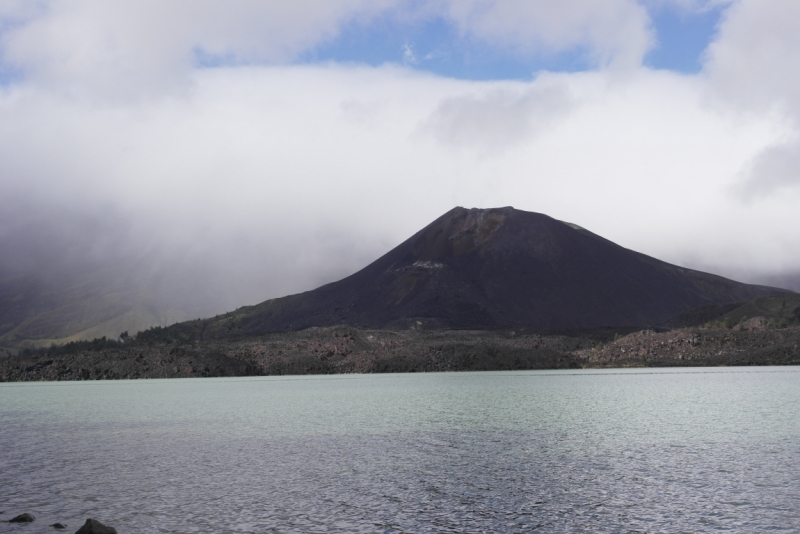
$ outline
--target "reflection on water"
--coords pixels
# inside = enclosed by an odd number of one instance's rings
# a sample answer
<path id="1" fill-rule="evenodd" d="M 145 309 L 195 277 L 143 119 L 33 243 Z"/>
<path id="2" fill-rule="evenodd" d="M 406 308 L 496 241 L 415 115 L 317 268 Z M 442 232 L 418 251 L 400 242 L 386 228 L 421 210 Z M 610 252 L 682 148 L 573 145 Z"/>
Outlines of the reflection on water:
<path id="1" fill-rule="evenodd" d="M 4 520 L 27 510 L 38 517 L 33 525 L 0 524 L 8 532 L 52 532 L 47 525 L 58 521 L 77 527 L 91 516 L 121 532 L 530 532 L 590 532 L 800 531 L 800 372 L 792 368 L 531 372 L 175 380 L 0 385 L 0 509 Z"/>

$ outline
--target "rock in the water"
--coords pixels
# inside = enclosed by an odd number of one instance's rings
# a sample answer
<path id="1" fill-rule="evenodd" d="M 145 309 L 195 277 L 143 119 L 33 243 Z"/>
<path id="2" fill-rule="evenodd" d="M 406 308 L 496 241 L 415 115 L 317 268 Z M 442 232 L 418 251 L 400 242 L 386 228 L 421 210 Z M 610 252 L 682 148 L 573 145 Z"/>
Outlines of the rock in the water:
<path id="1" fill-rule="evenodd" d="M 117 534 L 117 531 L 113 527 L 108 527 L 104 525 L 98 521 L 91 519 L 87 519 L 86 522 L 75 534 Z"/>
<path id="2" fill-rule="evenodd" d="M 67 525 L 59 523 L 54 523 L 56 524 L 49 525 L 53 528 L 61 530 L 66 528 L 67 526 Z"/>
<path id="3" fill-rule="evenodd" d="M 13 523 L 28 523 L 32 522 L 36 519 L 32 514 L 28 513 L 23 513 L 13 518 L 8 522 Z"/>

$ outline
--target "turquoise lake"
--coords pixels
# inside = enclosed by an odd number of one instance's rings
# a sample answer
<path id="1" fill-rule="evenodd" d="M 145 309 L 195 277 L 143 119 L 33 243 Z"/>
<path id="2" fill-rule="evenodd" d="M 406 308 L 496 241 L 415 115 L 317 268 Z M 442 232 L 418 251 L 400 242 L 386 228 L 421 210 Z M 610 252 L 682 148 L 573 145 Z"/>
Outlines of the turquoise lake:
<path id="1" fill-rule="evenodd" d="M 38 518 L 30 525 L 0 524 L 0 532 L 54 532 L 49 523 L 67 523 L 73 533 L 89 516 L 116 528 L 119 533 L 281 532 L 800 532 L 800 367 L 753 367 L 737 368 L 594 370 L 358 375 L 0 384 L 0 520 L 28 511 Z"/>

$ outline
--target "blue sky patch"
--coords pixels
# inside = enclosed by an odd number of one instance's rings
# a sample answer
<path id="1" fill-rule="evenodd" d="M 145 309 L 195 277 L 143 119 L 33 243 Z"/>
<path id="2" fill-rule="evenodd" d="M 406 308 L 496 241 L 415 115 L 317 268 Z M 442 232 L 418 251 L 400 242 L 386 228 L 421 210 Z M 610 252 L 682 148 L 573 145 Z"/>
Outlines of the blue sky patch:
<path id="1" fill-rule="evenodd" d="M 665 7 L 651 14 L 658 42 L 656 46 L 645 58 L 644 64 L 653 68 L 669 70 L 691 74 L 699 72 L 702 67 L 703 54 L 713 38 L 721 16 L 725 8 L 721 6 L 701 12 L 688 13 L 675 8 Z"/>
<path id="2" fill-rule="evenodd" d="M 540 70 L 575 72 L 591 68 L 586 51 L 578 48 L 563 53 L 528 57 L 507 49 L 489 46 L 484 42 L 459 35 L 456 28 L 442 19 L 436 19 L 414 23 L 404 23 L 385 18 L 366 26 L 356 23 L 345 26 L 338 38 L 303 55 L 300 62 L 332 61 L 376 66 L 387 63 L 395 63 L 453 78 L 479 80 L 493 80 L 506 79 L 529 80 Z"/>
<path id="3" fill-rule="evenodd" d="M 355 22 L 344 27 L 337 38 L 302 55 L 299 60 L 302 64 L 329 61 L 377 66 L 386 63 L 395 63 L 453 78 L 477 80 L 496 80 L 505 79 L 530 80 L 538 71 L 575 72 L 595 68 L 585 49 L 577 48 L 553 54 L 524 55 L 509 49 L 492 46 L 482 41 L 460 35 L 455 27 L 442 19 L 410 22 L 403 22 L 387 16 L 367 24 Z M 698 73 L 702 67 L 703 53 L 711 41 L 724 8 L 719 7 L 701 12 L 684 12 L 678 8 L 664 7 L 651 12 L 652 24 L 659 44 L 645 56 L 645 65 L 652 68 L 671 70 L 683 73 Z"/>

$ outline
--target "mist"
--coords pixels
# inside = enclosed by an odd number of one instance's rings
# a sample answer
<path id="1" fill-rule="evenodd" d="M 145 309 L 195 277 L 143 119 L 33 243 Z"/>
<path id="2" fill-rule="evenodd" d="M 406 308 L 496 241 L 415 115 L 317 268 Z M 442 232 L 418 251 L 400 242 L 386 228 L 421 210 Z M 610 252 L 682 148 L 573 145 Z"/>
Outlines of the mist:
<path id="1" fill-rule="evenodd" d="M 123 24 L 125 12 L 144 14 L 127 3 L 122 15 L 106 11 L 91 23 L 119 35 L 120 57 L 89 34 L 80 39 L 68 31 L 92 11 L 79 1 L 46 11 L 17 14 L 18 26 L 4 30 L 2 50 L 6 77 L 0 89 L 0 262 L 4 286 L 26 283 L 47 295 L 90 280 L 96 292 L 119 292 L 148 304 L 160 323 L 210 315 L 313 288 L 357 271 L 454 206 L 489 207 L 510 205 L 577 224 L 622 245 L 670 262 L 750 281 L 800 289 L 800 239 L 796 83 L 762 70 L 797 71 L 792 35 L 770 34 L 785 50 L 782 62 L 758 63 L 741 43 L 772 30 L 756 20 L 785 18 L 793 5 L 784 3 L 769 10 L 744 1 L 730 7 L 699 74 L 687 75 L 644 67 L 642 57 L 654 42 L 641 4 L 618 1 L 628 15 L 605 19 L 604 31 L 574 32 L 586 21 L 567 18 L 558 9 L 544 15 L 563 21 L 563 33 L 527 35 L 505 8 L 480 20 L 454 8 L 434 10 L 474 37 L 523 50 L 552 50 L 577 45 L 591 47 L 596 67 L 582 72 L 536 72 L 524 81 L 482 81 L 453 79 L 392 62 L 378 67 L 339 63 L 298 64 L 290 61 L 298 52 L 335 37 L 344 20 L 368 20 L 405 4 L 388 2 L 374 9 L 347 2 L 264 43 L 252 32 L 235 38 L 237 25 L 250 11 L 211 32 L 205 50 L 239 59 L 208 66 L 195 64 L 196 34 L 144 44 L 148 35 L 139 23 Z M 66 47 L 58 50 L 41 35 L 57 36 Z M 409 17 L 432 16 L 417 9 Z"/>

